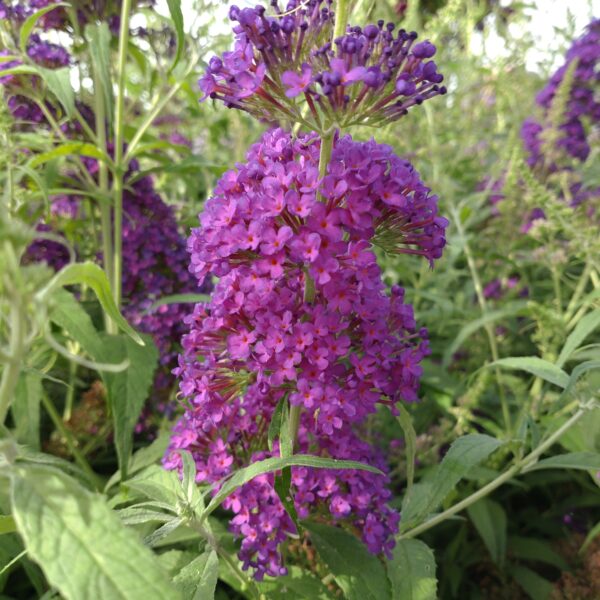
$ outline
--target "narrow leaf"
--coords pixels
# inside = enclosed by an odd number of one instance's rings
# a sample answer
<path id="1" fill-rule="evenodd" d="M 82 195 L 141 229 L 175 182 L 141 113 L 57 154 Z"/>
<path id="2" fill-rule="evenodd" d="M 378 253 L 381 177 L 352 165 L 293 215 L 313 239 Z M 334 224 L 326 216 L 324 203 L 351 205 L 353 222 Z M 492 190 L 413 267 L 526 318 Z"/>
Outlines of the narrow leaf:
<path id="1" fill-rule="evenodd" d="M 173 24 L 175 28 L 177 40 L 176 53 L 171 69 L 172 71 L 178 63 L 181 57 L 183 51 L 185 39 L 184 35 L 183 18 L 181 7 L 181 0 L 167 0 L 167 2 Z"/>
<path id="2" fill-rule="evenodd" d="M 112 37 L 107 22 L 103 22 L 99 24 L 88 24 L 85 28 L 85 36 L 87 40 L 93 69 L 94 79 L 94 93 L 101 94 L 104 96 L 104 103 L 107 119 L 109 126 L 111 121 L 113 112 L 112 108 L 113 104 L 111 73 L 110 42 Z"/>
<path id="3" fill-rule="evenodd" d="M 496 502 L 487 498 L 482 499 L 471 505 L 467 509 L 468 514 L 489 552 L 492 559 L 497 565 L 502 566 L 504 562 L 506 553 L 507 520 L 505 512 L 500 505 Z"/>
<path id="4" fill-rule="evenodd" d="M 590 333 L 591 334 L 600 324 L 600 309 L 596 309 L 586 315 L 579 321 L 574 329 L 568 337 L 561 351 L 557 361 L 557 366 L 562 367 L 571 356 L 576 349 L 580 346 Z"/>
<path id="5" fill-rule="evenodd" d="M 56 2 L 58 3 L 53 3 L 35 12 L 26 19 L 21 27 L 19 34 L 19 46 L 23 54 L 26 54 L 27 50 L 27 43 L 32 32 L 38 20 L 44 15 L 52 10 L 62 7 L 70 6 L 66 3 L 62 2 Z"/>
<path id="6" fill-rule="evenodd" d="M 548 600 L 552 594 L 553 586 L 550 582 L 529 568 L 521 566 L 516 566 L 511 568 L 511 572 L 513 577 L 526 592 L 532 600 Z"/>
<path id="7" fill-rule="evenodd" d="M 391 582 L 392 592 L 392 600 L 436 600 L 437 594 L 436 564 L 433 551 L 422 541 L 415 539 L 399 539 L 394 549 L 392 558 L 387 565 L 388 575 Z"/>
<path id="8" fill-rule="evenodd" d="M 99 598 L 110 598 L 128 600 L 146 600 L 179 597 L 178 593 L 169 583 L 159 564 L 148 549 L 143 546 L 133 531 L 125 528 L 99 495 L 88 492 L 69 477 L 42 467 L 29 466 L 13 471 L 11 488 L 14 517 L 29 556 L 40 565 L 50 583 L 68 600 L 95 600 Z"/>
<path id="9" fill-rule="evenodd" d="M 527 357 L 511 357 L 500 359 L 491 363 L 489 367 L 494 366 L 498 366 L 510 369 L 522 370 L 530 373 L 562 388 L 568 387 L 569 379 L 569 375 L 559 367 L 554 364 L 535 356 L 529 356 Z"/>
<path id="10" fill-rule="evenodd" d="M 482 462 L 505 442 L 483 434 L 471 434 L 457 439 L 451 446 L 430 480 L 413 486 L 411 494 L 406 494 L 402 508 L 403 521 L 400 529 L 405 530 L 411 526 L 414 521 L 431 513 L 440 505 L 448 494 L 470 471 L 474 467 Z"/>
<path id="11" fill-rule="evenodd" d="M 137 332 L 130 326 L 121 314 L 112 297 L 109 283 L 105 273 L 99 266 L 91 262 L 69 264 L 61 269 L 43 289 L 38 292 L 38 298 L 43 299 L 48 298 L 53 291 L 61 287 L 78 284 L 87 285 L 94 291 L 104 310 L 119 327 L 141 346 L 144 342 Z"/>
<path id="12" fill-rule="evenodd" d="M 411 417 L 407 410 L 398 402 L 397 407 L 399 414 L 397 418 L 402 428 L 404 435 L 406 453 L 407 473 L 407 493 L 410 493 L 413 484 L 415 467 L 416 445 L 416 433 L 414 429 Z"/>
<path id="13" fill-rule="evenodd" d="M 211 500 L 203 514 L 207 516 L 215 510 L 230 494 L 243 485 L 259 475 L 280 470 L 286 467 L 297 466 L 304 466 L 317 468 L 338 469 L 352 469 L 365 470 L 380 475 L 384 474 L 378 469 L 360 462 L 325 458 L 307 455 L 296 454 L 290 457 L 284 458 L 273 457 L 252 464 L 238 471 L 223 484 L 219 491 Z"/>
<path id="14" fill-rule="evenodd" d="M 39 153 L 27 163 L 33 168 L 37 167 L 54 159 L 67 156 L 85 156 L 95 158 L 99 160 L 106 160 L 106 155 L 95 146 L 89 143 L 79 142 L 67 142 L 56 146 L 51 150 L 43 153 Z"/>
<path id="15" fill-rule="evenodd" d="M 352 534 L 342 529 L 318 523 L 305 523 L 305 527 L 310 533 L 310 537 L 320 556 L 324 560 L 339 586 L 348 600 L 384 600 L 390 597 L 390 585 L 381 561 L 375 556 L 368 552 L 367 548 Z"/>
<path id="16" fill-rule="evenodd" d="M 574 452 L 551 457 L 541 460 L 528 469 L 527 472 L 545 469 L 565 469 L 588 470 L 593 470 L 600 471 L 600 454 L 593 452 Z"/>
<path id="17" fill-rule="evenodd" d="M 564 558 L 551 549 L 547 540 L 517 536 L 511 536 L 508 541 L 508 546 L 510 550 L 510 554 L 517 558 L 537 562 L 542 562 L 553 566 L 562 571 L 568 571 L 570 567 Z"/>
<path id="18" fill-rule="evenodd" d="M 485 325 L 493 323 L 501 319 L 517 315 L 527 309 L 527 303 L 523 301 L 516 301 L 511 303 L 502 309 L 491 311 L 479 318 L 464 326 L 459 332 L 453 343 L 447 349 L 444 354 L 443 361 L 443 365 L 446 366 L 450 364 L 453 355 L 468 338 Z"/>

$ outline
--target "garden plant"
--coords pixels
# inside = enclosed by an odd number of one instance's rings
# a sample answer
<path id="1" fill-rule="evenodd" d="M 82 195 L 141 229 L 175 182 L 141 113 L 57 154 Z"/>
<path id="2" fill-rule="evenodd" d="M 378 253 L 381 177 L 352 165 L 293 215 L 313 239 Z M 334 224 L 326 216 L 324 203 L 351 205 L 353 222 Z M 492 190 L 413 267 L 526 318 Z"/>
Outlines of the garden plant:
<path id="1" fill-rule="evenodd" d="M 600 594 L 600 8 L 589 2 L 586 27 L 556 29 L 558 48 L 532 70 L 529 6 L 489 0 L 334 0 L 272 0 L 269 4 L 130 0 L 4 0 L 0 10 L 0 599 L 307 599 L 392 600 L 470 599 L 597 600 Z M 491 57 L 485 44 L 502 39 L 503 52 Z"/>

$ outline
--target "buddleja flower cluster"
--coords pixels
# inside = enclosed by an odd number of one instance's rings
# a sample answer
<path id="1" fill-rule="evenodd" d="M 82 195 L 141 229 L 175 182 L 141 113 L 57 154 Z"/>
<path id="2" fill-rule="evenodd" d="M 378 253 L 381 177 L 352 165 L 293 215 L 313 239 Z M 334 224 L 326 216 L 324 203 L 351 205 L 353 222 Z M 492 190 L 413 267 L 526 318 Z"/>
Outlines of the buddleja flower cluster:
<path id="1" fill-rule="evenodd" d="M 411 306 L 403 302 L 403 289 L 395 288 L 387 295 L 371 244 L 378 236 L 390 242 L 395 231 L 395 251 L 422 255 L 432 261 L 441 255 L 447 221 L 438 215 L 436 200 L 412 166 L 394 155 L 390 147 L 371 142 L 357 143 L 348 136 L 336 140 L 325 178 L 319 179 L 320 138 L 313 132 L 296 138 L 279 128 L 269 132 L 249 151 L 247 162 L 224 174 L 189 241 L 191 269 L 201 284 L 208 275 L 220 277 L 209 304 L 198 304 L 188 322 L 190 333 L 183 338 L 184 351 L 178 370 L 181 394 L 187 399 L 187 410 L 175 428 L 165 463 L 168 468 L 181 467 L 180 449 L 189 450 L 195 458 L 199 482 L 214 483 L 241 466 L 266 457 L 266 435 L 274 410 L 280 401 L 302 409 L 297 443 L 301 452 L 386 466 L 376 450 L 358 438 L 356 427 L 382 403 L 393 409 L 397 401 L 416 401 L 422 360 L 429 352 L 426 329 L 417 329 Z M 300 518 L 314 512 L 357 529 L 372 553 L 390 552 L 399 518 L 387 505 L 386 477 L 363 472 L 292 468 L 292 492 Z M 227 499 L 226 507 L 235 513 L 230 528 L 243 538 L 240 555 L 245 568 L 254 567 L 256 577 L 285 573 L 279 545 L 295 530 L 274 489 L 272 475 L 253 480 Z"/>
<path id="2" fill-rule="evenodd" d="M 208 71 L 200 81 L 200 86 L 206 97 L 219 99 L 229 107 L 239 108 L 267 121 L 304 122 L 312 129 L 322 130 L 326 125 L 347 126 L 354 124 L 377 125 L 394 120 L 404 115 L 409 108 L 446 91 L 440 84 L 443 79 L 434 62 L 429 60 L 436 52 L 435 46 L 429 42 L 416 43 L 417 33 L 401 30 L 394 32 L 394 24 L 382 21 L 365 27 L 349 26 L 344 34 L 332 42 L 334 18 L 330 0 L 289 1 L 284 12 L 279 8 L 277 0 L 271 2 L 275 14 L 268 17 L 264 7 L 246 8 L 231 7 L 229 17 L 237 24 L 234 28 L 236 39 L 234 50 L 210 59 Z M 304 115 L 304 101 L 310 112 Z"/>
<path id="3" fill-rule="evenodd" d="M 155 406 L 162 413 L 168 408 L 166 404 L 173 382 L 171 371 L 176 365 L 180 339 L 186 330 L 184 319 L 190 312 L 190 305 L 173 303 L 154 306 L 163 297 L 179 294 L 205 292 L 210 290 L 210 281 L 198 290 L 197 282 L 187 268 L 188 260 L 185 240 L 179 233 L 173 208 L 165 203 L 155 190 L 151 177 L 140 177 L 125 186 L 123 197 L 123 216 L 122 248 L 124 269 L 123 280 L 124 314 L 130 323 L 140 331 L 151 335 L 159 351 L 161 365 L 155 376 L 152 399 Z M 87 218 L 78 196 L 54 196 L 51 206 L 51 219 L 49 223 L 42 223 L 37 226 L 38 231 L 62 235 L 64 230 L 68 228 L 68 221 Z M 70 260 L 66 246 L 53 240 L 39 239 L 29 246 L 25 257 L 28 262 L 45 262 L 56 270 L 62 268 Z M 98 162 L 94 159 L 84 158 L 83 162 L 91 176 L 96 177 L 98 172 Z M 139 168 L 136 161 L 132 161 L 125 179 L 130 181 L 138 174 Z"/>
<path id="4" fill-rule="evenodd" d="M 584 35 L 573 43 L 566 56 L 565 64 L 556 71 L 548 83 L 537 96 L 536 102 L 544 111 L 545 119 L 540 122 L 534 119 L 529 119 L 523 124 L 522 133 L 524 144 L 529 154 L 528 163 L 532 166 L 544 166 L 549 172 L 561 167 L 552 163 L 548 164 L 548 158 L 543 152 L 544 132 L 553 125 L 546 122 L 560 87 L 569 70 L 574 70 L 570 75 L 571 81 L 568 98 L 559 128 L 560 136 L 556 143 L 557 147 L 567 155 L 580 161 L 585 161 L 590 151 L 588 131 L 591 127 L 597 127 L 600 122 L 600 99 L 597 93 L 600 82 L 600 18 L 589 24 Z"/>
<path id="5" fill-rule="evenodd" d="M 600 197 L 600 188 L 585 188 L 575 167 L 587 159 L 591 151 L 590 140 L 599 131 L 600 117 L 600 18 L 589 23 L 584 35 L 575 41 L 567 53 L 565 63 L 553 75 L 548 83 L 537 95 L 536 102 L 541 112 L 540 117 L 525 119 L 521 129 L 521 135 L 527 155 L 527 163 L 539 177 L 561 181 L 558 195 L 573 208 L 583 205 L 589 217 L 597 210 L 594 204 Z M 537 221 L 546 219 L 544 208 L 536 207 L 528 212 L 520 228 L 521 233 L 527 233 Z M 490 200 L 494 207 L 493 212 L 497 214 L 497 205 L 505 196 L 500 192 L 504 185 L 504 177 L 493 184 Z"/>

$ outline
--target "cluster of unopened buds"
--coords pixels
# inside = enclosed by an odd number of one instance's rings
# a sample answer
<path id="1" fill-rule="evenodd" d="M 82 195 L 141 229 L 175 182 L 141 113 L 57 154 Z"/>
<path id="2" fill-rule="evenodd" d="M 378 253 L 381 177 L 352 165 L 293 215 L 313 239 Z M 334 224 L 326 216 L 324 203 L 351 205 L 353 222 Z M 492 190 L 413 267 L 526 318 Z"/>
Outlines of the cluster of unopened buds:
<path id="1" fill-rule="evenodd" d="M 344 34 L 333 40 L 334 16 L 330 1 L 314 0 L 303 2 L 292 0 L 282 12 L 276 0 L 272 0 L 273 15 L 269 17 L 264 7 L 246 8 L 230 7 L 230 19 L 237 24 L 234 28 L 236 38 L 234 50 L 212 58 L 207 72 L 199 83 L 205 97 L 222 100 L 227 106 L 242 109 L 265 121 L 302 122 L 310 130 L 322 131 L 330 127 L 346 127 L 357 124 L 377 126 L 404 116 L 409 108 L 446 91 L 440 84 L 443 79 L 431 57 L 436 53 L 435 46 L 427 41 L 416 43 L 417 34 L 400 29 L 396 33 L 394 24 L 382 21 L 363 27 L 348 27 Z"/>
<path id="2" fill-rule="evenodd" d="M 401 117 L 412 106 L 445 91 L 432 58 L 436 48 L 428 41 L 416 43 L 416 35 L 382 22 L 362 28 L 348 26 L 341 37 L 333 39 L 336 18 L 329 1 L 290 2 L 283 12 L 274 1 L 270 12 L 261 7 L 229 10 L 236 37 L 234 49 L 210 60 L 207 73 L 198 83 L 204 94 L 269 122 L 300 123 L 307 131 L 298 135 L 277 127 L 269 131 L 250 149 L 246 161 L 222 176 L 189 239 L 190 269 L 202 284 L 210 276 L 218 278 L 210 302 L 198 304 L 190 317 L 177 372 L 185 411 L 175 427 L 164 463 L 167 468 L 181 469 L 180 449 L 190 451 L 195 461 L 198 482 L 218 486 L 223 477 L 248 464 L 281 453 L 277 441 L 269 445 L 269 425 L 282 406 L 288 407 L 294 452 L 361 462 L 388 470 L 382 451 L 362 438 L 366 421 L 382 404 L 395 413 L 397 402 L 417 402 L 422 359 L 430 353 L 426 329 L 417 327 L 411 305 L 404 302 L 404 290 L 396 285 L 387 293 L 376 258 L 376 246 L 386 253 L 420 255 L 431 264 L 442 255 L 448 221 L 438 214 L 437 197 L 425 186 L 413 166 L 376 141 L 357 142 L 337 129 L 354 124 L 377 125 Z M 360 470 L 338 470 L 292 467 L 290 492 L 297 517 L 331 521 L 358 533 L 371 552 L 390 554 L 400 517 L 389 505 L 389 477 Z M 229 526 L 242 539 L 239 557 L 257 578 L 285 574 L 281 544 L 297 531 L 275 488 L 275 475 L 263 475 L 244 485 L 223 504 L 235 514 Z"/>

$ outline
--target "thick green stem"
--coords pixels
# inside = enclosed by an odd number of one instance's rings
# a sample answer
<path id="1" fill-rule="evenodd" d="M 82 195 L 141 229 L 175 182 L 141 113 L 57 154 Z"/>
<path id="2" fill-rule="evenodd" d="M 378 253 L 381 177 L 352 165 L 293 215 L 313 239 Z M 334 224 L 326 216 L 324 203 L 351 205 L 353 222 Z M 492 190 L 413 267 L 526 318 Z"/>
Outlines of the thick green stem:
<path id="1" fill-rule="evenodd" d="M 42 393 L 42 402 L 54 425 L 64 439 L 67 446 L 75 461 L 88 477 L 98 491 L 102 491 L 103 487 L 103 483 L 93 470 L 86 459 L 80 451 L 76 444 L 71 434 L 65 426 L 64 423 L 54 405 L 46 393 Z"/>
<path id="2" fill-rule="evenodd" d="M 483 487 L 460 502 L 427 521 L 409 530 L 400 536 L 400 538 L 411 538 L 417 536 L 465 509 L 490 493 L 518 474 L 524 472 L 529 468 L 533 466 L 539 457 L 548 449 L 588 411 L 581 407 L 575 414 L 558 429 L 545 441 L 529 454 L 514 465 L 498 477 Z"/>
<path id="3" fill-rule="evenodd" d="M 111 207 L 107 200 L 109 188 L 108 167 L 102 159 L 99 163 L 99 185 L 103 198 L 100 203 L 103 259 L 104 270 L 111 285 L 113 280 L 113 259 L 112 222 Z M 100 76 L 95 72 L 94 83 L 96 135 L 98 142 L 98 146 L 105 155 L 107 151 L 106 126 L 106 109 Z M 108 333 L 117 333 L 117 328 L 108 314 L 104 312 L 105 327 Z"/>
<path id="4" fill-rule="evenodd" d="M 453 220 L 463 243 L 463 248 L 473 282 L 478 302 L 483 316 L 485 317 L 488 313 L 487 303 L 484 296 L 483 289 L 475 261 L 468 242 L 457 210 L 452 206 Z M 512 426 L 509 407 L 504 392 L 502 377 L 500 373 L 500 369 L 496 367 L 495 372 L 499 393 L 504 423 L 507 434 L 511 434 Z M 499 360 L 499 354 L 497 344 L 492 325 L 491 323 L 487 322 L 484 327 L 487 336 L 493 361 Z"/>
<path id="5" fill-rule="evenodd" d="M 115 115 L 114 146 L 114 156 L 115 170 L 113 179 L 114 203 L 114 244 L 113 267 L 113 293 L 116 305 L 120 308 L 122 287 L 122 259 L 123 177 L 127 167 L 123 159 L 124 123 L 125 77 L 127 50 L 129 39 L 129 23 L 132 0 L 123 0 L 121 12 L 121 18 L 117 67 L 117 89 Z"/>

